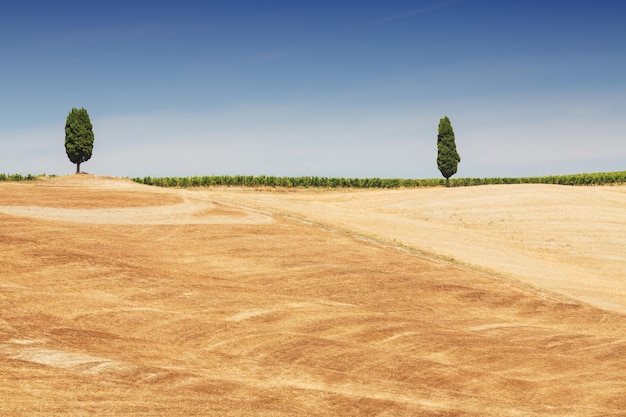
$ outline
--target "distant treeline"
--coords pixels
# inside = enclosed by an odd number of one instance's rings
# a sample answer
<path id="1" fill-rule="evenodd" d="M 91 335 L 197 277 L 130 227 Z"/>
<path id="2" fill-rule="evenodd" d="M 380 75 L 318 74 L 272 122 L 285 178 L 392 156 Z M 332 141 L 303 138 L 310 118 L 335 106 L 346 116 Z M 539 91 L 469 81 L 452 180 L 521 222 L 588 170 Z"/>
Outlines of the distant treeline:
<path id="1" fill-rule="evenodd" d="M 307 176 L 296 177 L 262 176 L 205 176 L 183 177 L 156 177 L 132 178 L 135 182 L 143 184 L 164 187 L 200 187 L 223 186 L 261 187 L 316 188 L 401 188 L 430 187 L 445 186 L 445 179 L 413 179 L 391 178 L 346 178 Z M 476 178 L 451 178 L 452 187 L 500 184 L 548 184 L 571 185 L 599 185 L 626 184 L 626 171 L 618 172 L 548 176 L 512 178 L 508 177 Z"/>
<path id="2" fill-rule="evenodd" d="M 41 176 L 45 176 L 45 174 L 43 175 L 37 176 L 29 174 L 24 176 L 25 175 L 17 174 L 4 174 L 0 173 L 0 181 L 30 181 L 38 179 Z"/>
<path id="3" fill-rule="evenodd" d="M 205 176 L 183 177 L 155 177 L 131 178 L 135 182 L 143 184 L 164 187 L 200 187 L 223 186 L 312 188 L 403 188 L 430 187 L 445 186 L 445 179 L 362 178 L 349 178 L 306 176 L 299 177 L 257 176 L 243 176 Z M 626 171 L 615 172 L 550 176 L 522 177 L 518 178 L 506 177 L 476 178 L 451 178 L 451 183 L 453 187 L 501 184 L 548 184 L 571 185 L 603 185 L 626 184 Z M 54 177 L 54 175 L 38 175 L 4 174 L 0 173 L 0 181 L 31 181 L 43 177 Z"/>

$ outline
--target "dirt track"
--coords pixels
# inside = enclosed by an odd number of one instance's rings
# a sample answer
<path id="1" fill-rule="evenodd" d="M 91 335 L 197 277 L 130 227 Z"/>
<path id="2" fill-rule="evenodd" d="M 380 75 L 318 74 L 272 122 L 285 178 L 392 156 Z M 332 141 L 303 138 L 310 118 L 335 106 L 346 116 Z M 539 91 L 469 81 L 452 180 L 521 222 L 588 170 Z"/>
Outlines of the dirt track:
<path id="1" fill-rule="evenodd" d="M 225 189 L 194 191 L 151 188 L 113 179 L 73 176 L 25 184 L 0 184 L 0 415 L 145 415 L 244 415 L 621 416 L 626 408 L 626 334 L 624 286 L 625 187 L 588 188 L 520 186 L 364 192 L 278 192 Z"/>

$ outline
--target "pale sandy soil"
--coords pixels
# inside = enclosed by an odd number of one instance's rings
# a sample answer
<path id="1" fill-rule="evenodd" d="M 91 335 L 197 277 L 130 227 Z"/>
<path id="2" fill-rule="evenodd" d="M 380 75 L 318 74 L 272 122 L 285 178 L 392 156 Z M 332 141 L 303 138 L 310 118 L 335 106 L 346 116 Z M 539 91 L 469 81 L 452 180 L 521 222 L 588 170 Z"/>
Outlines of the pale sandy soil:
<path id="1" fill-rule="evenodd" d="M 255 192 L 238 189 L 221 189 L 207 193 L 210 197 L 306 220 L 380 241 L 453 260 L 582 300 L 603 308 L 613 309 L 626 313 L 626 186 L 590 187 L 569 187 L 550 185 L 497 185 L 479 187 L 360 191 Z"/>
<path id="2" fill-rule="evenodd" d="M 381 191 L 307 191 L 285 192 L 232 189 L 182 190 L 153 188 L 110 178 L 73 176 L 29 183 L 0 183 L 0 416 L 87 416 L 250 416 L 622 416 L 626 407 L 626 324 L 624 311 L 624 187 L 591 188 L 519 186 Z"/>

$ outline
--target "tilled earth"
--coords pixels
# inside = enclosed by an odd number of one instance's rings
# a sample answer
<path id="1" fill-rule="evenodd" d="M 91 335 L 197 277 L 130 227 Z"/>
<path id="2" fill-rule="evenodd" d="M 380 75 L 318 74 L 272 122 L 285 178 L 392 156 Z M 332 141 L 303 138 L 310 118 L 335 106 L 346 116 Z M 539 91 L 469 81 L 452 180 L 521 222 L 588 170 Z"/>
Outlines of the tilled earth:
<path id="1" fill-rule="evenodd" d="M 626 316 L 618 309 L 604 309 L 579 299 L 494 272 L 358 233 L 294 216 L 262 203 L 265 191 L 250 192 L 235 199 L 221 199 L 220 192 L 158 189 L 109 178 L 75 176 L 24 183 L 0 183 L 0 415 L 219 416 L 265 415 L 270 416 L 398 416 L 623 416 L 626 409 Z M 320 196 L 309 192 L 312 204 Z"/>

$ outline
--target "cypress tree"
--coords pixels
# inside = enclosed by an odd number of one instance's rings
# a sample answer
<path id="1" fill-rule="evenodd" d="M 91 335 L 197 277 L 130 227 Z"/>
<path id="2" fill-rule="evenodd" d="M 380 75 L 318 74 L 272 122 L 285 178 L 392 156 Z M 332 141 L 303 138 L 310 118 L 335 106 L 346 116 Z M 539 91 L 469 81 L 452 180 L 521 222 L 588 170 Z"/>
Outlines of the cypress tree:
<path id="1" fill-rule="evenodd" d="M 446 115 L 444 118 L 440 119 L 437 144 L 438 151 L 437 160 L 438 169 L 446 180 L 446 186 L 450 188 L 450 182 L 449 178 L 457 172 L 458 163 L 461 161 L 460 157 L 456 149 L 454 132 L 449 118 Z"/>
<path id="2" fill-rule="evenodd" d="M 80 164 L 90 159 L 92 155 L 94 137 L 93 128 L 87 110 L 83 108 L 79 109 L 73 107 L 66 119 L 65 134 L 65 143 L 66 153 L 71 162 L 76 164 L 76 174 L 80 173 Z"/>

